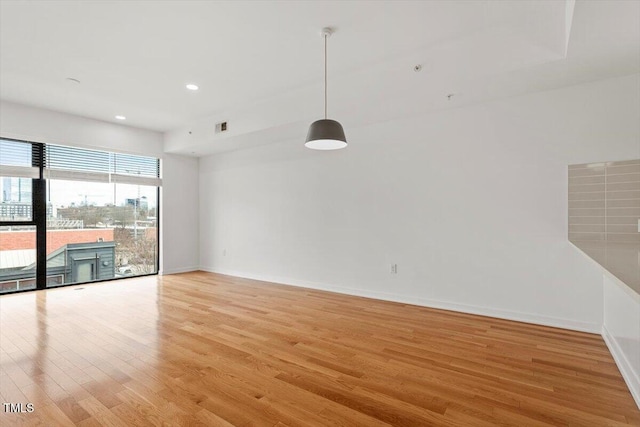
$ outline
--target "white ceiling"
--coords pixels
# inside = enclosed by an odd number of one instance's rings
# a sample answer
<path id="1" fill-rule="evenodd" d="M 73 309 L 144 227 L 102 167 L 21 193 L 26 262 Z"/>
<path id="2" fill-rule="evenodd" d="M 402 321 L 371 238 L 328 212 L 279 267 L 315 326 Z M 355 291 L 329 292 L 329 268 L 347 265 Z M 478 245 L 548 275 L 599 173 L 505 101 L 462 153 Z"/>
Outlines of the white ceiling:
<path id="1" fill-rule="evenodd" d="M 0 6 L 0 99 L 115 122 L 114 115 L 126 115 L 126 125 L 167 132 L 166 151 L 200 155 L 260 144 L 298 135 L 311 120 L 322 115 L 322 40 L 318 34 L 321 27 L 332 26 L 338 31 L 329 39 L 329 114 L 352 126 L 425 111 L 574 84 L 595 79 L 640 72 L 640 1 L 540 1 L 252 1 L 1 1 Z M 215 120 L 229 120 L 229 133 L 214 134 Z M 198 92 L 187 91 L 184 84 L 192 82 L 201 86 Z M 424 67 L 418 74 L 412 70 L 417 63 Z M 80 80 L 80 84 L 69 83 L 68 77 Z M 450 102 L 445 95 L 456 93 Z"/>

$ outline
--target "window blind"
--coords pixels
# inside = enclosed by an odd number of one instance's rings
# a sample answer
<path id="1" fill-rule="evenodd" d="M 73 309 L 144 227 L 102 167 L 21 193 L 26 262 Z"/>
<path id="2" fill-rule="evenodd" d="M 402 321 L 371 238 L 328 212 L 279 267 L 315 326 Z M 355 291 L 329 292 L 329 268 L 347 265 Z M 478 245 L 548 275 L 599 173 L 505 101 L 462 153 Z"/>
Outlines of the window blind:
<path id="1" fill-rule="evenodd" d="M 156 186 L 161 186 L 160 169 L 159 159 L 152 157 L 117 153 L 73 147 L 54 145 L 44 145 L 44 151 L 40 149 L 42 145 L 12 140 L 0 139 L 0 175 L 6 177 L 39 178 L 39 165 L 44 165 L 44 179 L 55 179 Z M 43 151 L 44 157 L 40 158 Z"/>
<path id="2" fill-rule="evenodd" d="M 159 159 L 151 157 L 107 152 L 74 147 L 47 145 L 45 149 L 45 178 L 50 179 L 76 180 L 112 183 L 122 183 L 138 185 L 161 186 Z"/>
<path id="3" fill-rule="evenodd" d="M 26 178 L 39 178 L 39 168 L 34 166 L 34 164 L 39 164 L 39 151 L 36 146 L 26 142 L 0 139 L 0 176 Z"/>

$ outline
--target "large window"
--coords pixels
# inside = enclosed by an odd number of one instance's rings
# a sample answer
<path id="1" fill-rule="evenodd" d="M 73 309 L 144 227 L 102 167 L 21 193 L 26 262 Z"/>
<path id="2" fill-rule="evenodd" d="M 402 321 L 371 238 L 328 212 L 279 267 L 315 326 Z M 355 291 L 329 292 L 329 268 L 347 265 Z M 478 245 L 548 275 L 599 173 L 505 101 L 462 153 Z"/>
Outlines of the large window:
<path id="1" fill-rule="evenodd" d="M 32 203 L 33 192 L 32 187 L 32 178 L 39 178 L 39 168 L 33 165 L 40 160 L 33 157 L 33 144 L 16 141 L 0 140 L 0 186 L 0 221 L 18 221 L 31 222 L 33 218 Z"/>
<path id="2" fill-rule="evenodd" d="M 0 293 L 23 290 L 36 289 L 36 269 L 28 266 L 35 266 L 36 258 L 36 226 L 31 226 L 20 225 L 16 226 L 10 226 L 0 227 Z"/>
<path id="3" fill-rule="evenodd" d="M 160 182 L 159 160 L 154 158 L 52 145 L 44 145 L 19 141 L 0 139 L 0 289 L 1 293 L 158 273 L 158 198 Z"/>

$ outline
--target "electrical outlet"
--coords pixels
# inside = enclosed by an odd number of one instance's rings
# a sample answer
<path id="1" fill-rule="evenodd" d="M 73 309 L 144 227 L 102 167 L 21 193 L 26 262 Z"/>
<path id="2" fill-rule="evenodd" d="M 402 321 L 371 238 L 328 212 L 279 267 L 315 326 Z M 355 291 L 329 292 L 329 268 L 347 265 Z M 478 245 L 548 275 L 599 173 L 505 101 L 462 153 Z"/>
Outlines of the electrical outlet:
<path id="1" fill-rule="evenodd" d="M 391 274 L 397 274 L 398 270 L 397 268 L 397 264 L 391 264 Z"/>

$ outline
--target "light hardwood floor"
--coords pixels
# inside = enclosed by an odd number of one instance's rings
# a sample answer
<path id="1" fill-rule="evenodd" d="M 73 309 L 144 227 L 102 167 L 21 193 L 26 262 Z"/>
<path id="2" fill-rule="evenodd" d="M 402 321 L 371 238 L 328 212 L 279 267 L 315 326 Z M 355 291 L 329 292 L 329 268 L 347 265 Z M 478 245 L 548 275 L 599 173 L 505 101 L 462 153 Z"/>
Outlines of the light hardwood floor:
<path id="1" fill-rule="evenodd" d="M 97 426 L 201 425 L 206 426 L 359 426 L 427 426 L 640 425 L 640 413 L 600 336 L 584 333 L 266 283 L 200 272 L 168 276 L 143 278 L 0 297 L 0 396 L 3 402 L 34 403 L 35 412 L 22 414 L 0 413 L 0 425 Z"/>

